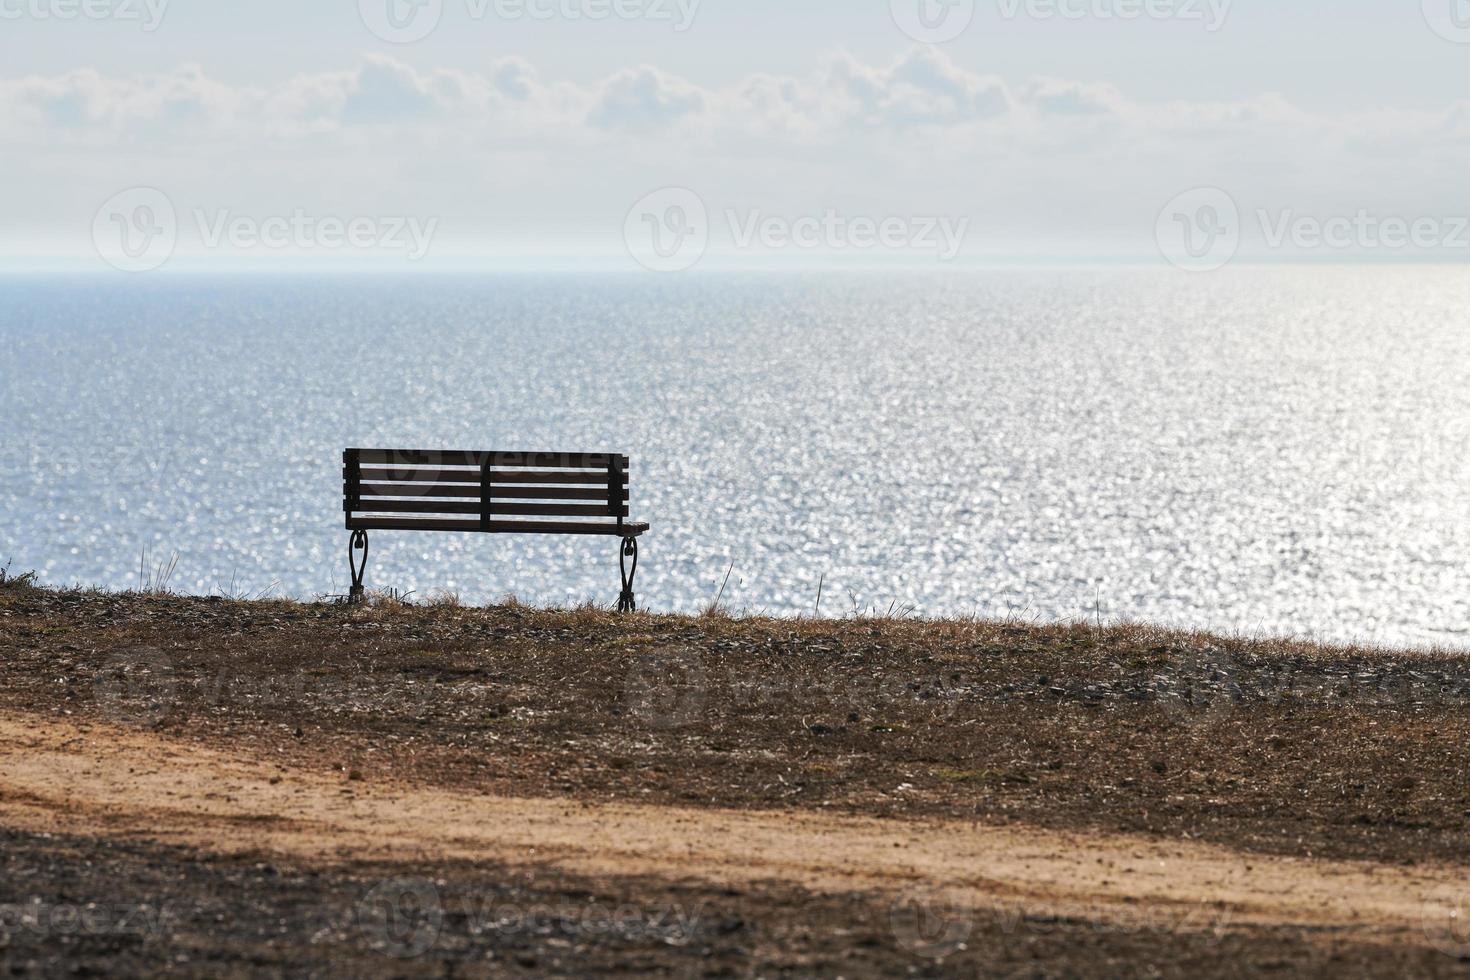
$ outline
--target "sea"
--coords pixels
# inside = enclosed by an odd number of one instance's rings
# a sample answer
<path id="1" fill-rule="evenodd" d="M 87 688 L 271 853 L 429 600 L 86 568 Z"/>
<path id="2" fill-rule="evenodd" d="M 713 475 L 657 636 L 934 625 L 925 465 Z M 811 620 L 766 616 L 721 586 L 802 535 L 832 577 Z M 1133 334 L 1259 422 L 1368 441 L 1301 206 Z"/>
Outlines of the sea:
<path id="1" fill-rule="evenodd" d="M 621 452 L 631 457 L 632 516 L 653 526 L 642 545 L 638 597 L 653 612 L 727 611 L 788 617 L 875 615 L 1146 623 L 1238 635 L 1460 650 L 1470 646 L 1470 270 L 1455 265 L 1239 266 L 1205 276 L 1143 267 L 949 269 L 937 272 L 463 273 L 14 274 L 0 277 L 0 563 L 55 584 L 127 589 L 159 584 L 196 595 L 323 597 L 345 593 L 349 580 L 340 457 L 345 447 Z M 615 602 L 619 586 L 615 540 L 374 532 L 367 585 L 410 596 L 557 606 Z"/>

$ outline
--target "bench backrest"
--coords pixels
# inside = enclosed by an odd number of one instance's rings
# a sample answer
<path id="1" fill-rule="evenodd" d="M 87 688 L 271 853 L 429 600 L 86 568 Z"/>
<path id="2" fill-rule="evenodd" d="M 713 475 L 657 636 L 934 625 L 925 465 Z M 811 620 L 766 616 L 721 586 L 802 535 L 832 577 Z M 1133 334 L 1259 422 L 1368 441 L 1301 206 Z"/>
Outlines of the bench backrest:
<path id="1" fill-rule="evenodd" d="M 628 514 L 628 457 L 612 454 L 480 452 L 369 449 L 348 449 L 343 454 L 344 505 L 349 530 L 409 530 L 511 533 L 622 534 Z"/>

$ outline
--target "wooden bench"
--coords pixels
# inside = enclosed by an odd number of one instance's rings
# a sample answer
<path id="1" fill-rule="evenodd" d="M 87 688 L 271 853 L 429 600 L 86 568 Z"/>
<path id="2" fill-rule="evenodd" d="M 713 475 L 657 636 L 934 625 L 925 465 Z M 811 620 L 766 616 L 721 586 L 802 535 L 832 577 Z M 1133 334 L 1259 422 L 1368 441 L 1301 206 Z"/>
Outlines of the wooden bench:
<path id="1" fill-rule="evenodd" d="M 599 535 L 620 538 L 619 560 L 623 586 L 618 603 L 619 612 L 636 612 L 635 582 L 639 537 L 649 531 L 649 524 L 629 521 L 628 457 L 608 454 L 473 452 L 375 449 L 347 449 L 343 455 L 345 527 L 352 533 L 348 551 L 352 583 L 349 602 L 363 601 L 369 530 L 510 534 Z"/>

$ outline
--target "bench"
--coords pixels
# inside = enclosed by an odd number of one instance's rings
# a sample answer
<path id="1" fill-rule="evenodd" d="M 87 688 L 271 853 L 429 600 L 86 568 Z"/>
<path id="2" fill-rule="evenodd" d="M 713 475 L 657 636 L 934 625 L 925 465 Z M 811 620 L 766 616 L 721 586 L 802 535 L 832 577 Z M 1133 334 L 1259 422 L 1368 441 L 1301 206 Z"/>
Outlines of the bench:
<path id="1" fill-rule="evenodd" d="M 367 564 L 369 531 L 406 531 L 613 536 L 620 539 L 619 561 L 623 587 L 618 602 L 618 612 L 636 612 L 634 587 L 638 558 L 638 539 L 649 530 L 649 524 L 629 521 L 628 456 L 607 454 L 475 452 L 373 449 L 347 449 L 343 455 L 343 486 L 352 586 L 348 601 L 356 604 L 364 599 L 363 579 Z"/>

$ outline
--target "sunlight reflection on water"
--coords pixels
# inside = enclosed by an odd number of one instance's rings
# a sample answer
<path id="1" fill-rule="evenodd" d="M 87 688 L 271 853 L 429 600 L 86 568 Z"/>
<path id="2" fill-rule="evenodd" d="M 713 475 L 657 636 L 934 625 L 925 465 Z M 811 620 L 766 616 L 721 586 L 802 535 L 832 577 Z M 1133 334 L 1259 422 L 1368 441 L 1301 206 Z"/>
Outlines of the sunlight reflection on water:
<path id="1" fill-rule="evenodd" d="M 710 601 L 733 560 L 726 602 L 739 610 L 809 614 L 822 577 L 825 614 L 897 607 L 928 615 L 1013 613 L 1048 620 L 1109 616 L 1223 630 L 1416 644 L 1470 645 L 1466 478 L 1470 469 L 1470 276 L 1450 268 L 1241 269 L 1206 277 L 1129 270 L 860 275 L 113 278 L 0 280 L 0 418 L 0 555 L 52 582 L 136 586 L 139 548 L 181 555 L 173 586 L 195 592 L 278 590 L 304 597 L 346 589 L 346 539 L 340 511 L 340 452 L 346 445 L 621 451 L 633 457 L 634 517 L 651 521 L 638 590 L 653 610 L 695 610 Z M 511 593 L 533 603 L 612 602 L 618 588 L 613 541 L 374 534 L 369 585 L 454 590 L 475 603 Z"/>

